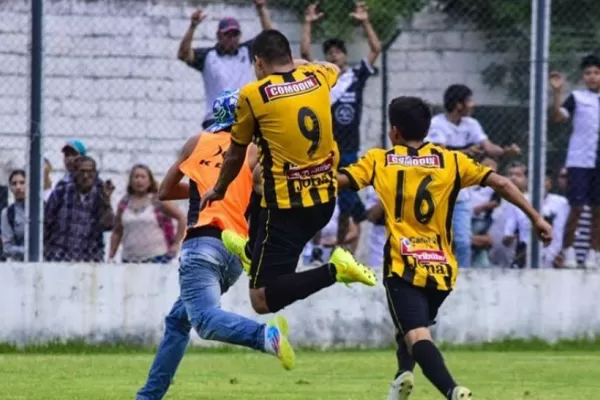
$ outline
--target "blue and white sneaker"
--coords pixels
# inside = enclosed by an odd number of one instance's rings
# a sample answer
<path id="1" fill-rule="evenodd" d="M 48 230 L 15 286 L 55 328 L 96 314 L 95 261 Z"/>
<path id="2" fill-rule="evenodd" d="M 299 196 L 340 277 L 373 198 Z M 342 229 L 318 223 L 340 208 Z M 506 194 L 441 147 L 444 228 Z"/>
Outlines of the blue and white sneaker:
<path id="1" fill-rule="evenodd" d="M 287 321 L 284 316 L 279 315 L 274 317 L 266 324 L 265 331 L 265 338 L 264 343 L 265 351 L 278 357 L 286 370 L 290 370 L 294 367 L 295 361 L 295 353 L 288 339 L 288 334 L 289 330 Z"/>

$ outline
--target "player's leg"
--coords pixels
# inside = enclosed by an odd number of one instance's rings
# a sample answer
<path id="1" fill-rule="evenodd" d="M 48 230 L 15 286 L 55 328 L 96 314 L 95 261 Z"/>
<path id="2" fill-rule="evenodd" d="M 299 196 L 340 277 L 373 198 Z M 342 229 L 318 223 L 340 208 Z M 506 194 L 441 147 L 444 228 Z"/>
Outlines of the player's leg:
<path id="1" fill-rule="evenodd" d="M 424 289 L 415 287 L 399 277 L 394 276 L 386 279 L 385 284 L 392 314 L 404 332 L 404 339 L 411 357 L 421 368 L 426 378 L 448 399 L 455 399 L 458 394 L 465 396 L 460 398 L 468 399 L 471 395 L 468 389 L 458 386 L 452 377 L 439 350 L 434 343 L 430 333 L 429 326 L 439 307 L 447 296 L 449 292 L 435 291 L 428 291 Z M 404 399 L 407 397 L 397 397 L 397 399 Z M 402 376 L 401 374 L 394 383 Z"/>
<path id="2" fill-rule="evenodd" d="M 564 267 L 569 268 L 577 268 L 577 263 L 576 252 L 573 246 L 575 240 L 576 232 L 580 217 L 583 210 L 584 206 L 588 201 L 589 186 L 587 170 L 583 168 L 567 168 L 567 174 L 568 178 L 567 183 L 567 197 L 570 206 L 570 210 L 565 227 L 563 241 L 562 252 L 564 259 Z"/>
<path id="3" fill-rule="evenodd" d="M 182 247 L 180 273 L 181 299 L 185 307 L 192 326 L 202 339 L 210 340 L 239 345 L 275 355 L 280 358 L 286 370 L 292 368 L 294 363 L 294 353 L 287 339 L 287 322 L 281 317 L 276 317 L 267 324 L 261 324 L 237 314 L 225 311 L 220 306 L 220 297 L 239 277 L 242 271 L 241 265 L 238 259 L 226 250 L 222 242 L 216 238 L 208 237 L 200 237 L 187 240 Z"/>
<path id="4" fill-rule="evenodd" d="M 304 247 L 310 239 L 329 222 L 335 206 L 333 202 L 308 208 L 291 210 L 265 209 L 261 212 L 260 226 L 257 236 L 256 245 L 253 251 L 251 274 L 251 289 L 250 294 L 253 307 L 257 313 L 276 312 L 298 300 L 303 299 L 331 285 L 337 281 L 346 282 L 360 282 L 374 286 L 376 279 L 372 271 L 356 262 L 352 255 L 344 250 L 338 248 L 332 253 L 329 263 L 307 271 L 295 272 Z"/>
<path id="5" fill-rule="evenodd" d="M 592 175 L 590 181 L 590 202 L 592 209 L 592 219 L 591 236 L 590 251 L 591 255 L 588 255 L 589 263 L 585 266 L 588 268 L 600 268 L 600 166 L 592 170 Z"/>
<path id="6" fill-rule="evenodd" d="M 472 242 L 471 219 L 471 211 L 468 201 L 459 201 L 455 203 L 452 223 L 454 236 L 453 240 L 454 244 L 454 250 L 459 267 L 470 267 L 472 262 Z"/>
<path id="7" fill-rule="evenodd" d="M 165 332 L 149 372 L 146 384 L 137 393 L 136 400 L 158 400 L 163 398 L 167 391 L 175 374 L 189 341 L 191 326 L 184 306 L 182 301 L 178 299 L 165 319 Z"/>

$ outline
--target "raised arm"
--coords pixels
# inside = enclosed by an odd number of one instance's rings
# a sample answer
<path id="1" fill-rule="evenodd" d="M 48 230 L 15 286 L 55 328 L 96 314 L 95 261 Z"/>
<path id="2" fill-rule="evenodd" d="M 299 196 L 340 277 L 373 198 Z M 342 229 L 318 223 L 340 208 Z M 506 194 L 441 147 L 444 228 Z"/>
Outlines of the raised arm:
<path id="1" fill-rule="evenodd" d="M 265 30 L 273 29 L 272 21 L 270 17 L 270 13 L 268 9 L 266 0 L 254 0 L 254 1 L 262 28 Z"/>
<path id="2" fill-rule="evenodd" d="M 369 52 L 367 56 L 367 61 L 370 66 L 372 66 L 381 52 L 381 43 L 379 38 L 372 25 L 369 20 L 368 9 L 367 4 L 363 2 L 359 2 L 355 4 L 355 9 L 350 15 L 350 16 L 361 23 L 367 37 L 369 46 Z"/>
<path id="3" fill-rule="evenodd" d="M 159 200 L 181 200 L 189 198 L 189 184 L 180 182 L 184 176 L 179 167 L 192 153 L 198 142 L 200 134 L 197 134 L 188 139 L 182 148 L 176 161 L 171 166 L 167 172 L 159 187 L 158 196 Z"/>
<path id="4" fill-rule="evenodd" d="M 313 60 L 310 52 L 312 29 L 312 24 L 322 18 L 324 14 L 318 10 L 318 6 L 316 3 L 308 6 L 306 10 L 305 15 L 302 34 L 301 38 L 300 49 L 300 55 L 305 59 L 311 61 Z"/>
<path id="5" fill-rule="evenodd" d="M 181 41 L 178 52 L 178 59 L 185 62 L 190 65 L 195 64 L 195 54 L 192 45 L 193 38 L 196 28 L 208 15 L 201 10 L 202 9 L 198 9 L 192 14 L 190 24 Z"/>
<path id="6" fill-rule="evenodd" d="M 562 100 L 562 94 L 565 82 L 565 78 L 558 72 L 555 71 L 550 73 L 550 78 L 549 82 L 552 89 L 552 112 L 553 118 L 555 122 L 563 122 L 567 120 L 569 116 L 565 112 L 565 110 L 571 112 L 574 110 L 567 110 L 568 107 L 563 107 Z M 569 99 L 567 99 L 566 104 L 570 105 Z M 573 109 L 574 107 L 574 100 L 573 102 Z"/>

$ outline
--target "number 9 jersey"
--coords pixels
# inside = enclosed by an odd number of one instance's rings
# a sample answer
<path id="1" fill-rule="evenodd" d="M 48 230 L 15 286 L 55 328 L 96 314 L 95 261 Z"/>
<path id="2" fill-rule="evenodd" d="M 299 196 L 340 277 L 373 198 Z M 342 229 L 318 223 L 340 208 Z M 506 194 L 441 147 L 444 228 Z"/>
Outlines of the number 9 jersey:
<path id="1" fill-rule="evenodd" d="M 337 195 L 337 182 L 335 178 L 339 161 L 339 152 L 333 136 L 330 96 L 330 90 L 335 85 L 338 75 L 337 71 L 325 65 L 317 64 L 306 64 L 290 72 L 270 75 L 260 81 L 249 83 L 240 90 L 235 122 L 231 132 L 231 140 L 240 145 L 246 145 L 253 141 L 257 144 L 259 151 L 259 159 L 262 167 L 263 207 L 284 209 L 295 208 L 303 208 L 334 201 Z"/>
<path id="2" fill-rule="evenodd" d="M 339 171 L 349 178 L 352 187 L 357 190 L 372 184 L 380 199 L 384 208 L 387 239 L 384 249 L 384 277 L 396 275 L 415 286 L 447 291 L 453 288 L 457 275 L 457 262 L 452 251 L 452 215 L 455 202 L 461 188 L 485 184 L 485 180 L 492 171 L 459 152 L 449 151 L 426 142 L 418 149 L 398 145 L 390 150 L 372 149 L 356 163 Z"/>

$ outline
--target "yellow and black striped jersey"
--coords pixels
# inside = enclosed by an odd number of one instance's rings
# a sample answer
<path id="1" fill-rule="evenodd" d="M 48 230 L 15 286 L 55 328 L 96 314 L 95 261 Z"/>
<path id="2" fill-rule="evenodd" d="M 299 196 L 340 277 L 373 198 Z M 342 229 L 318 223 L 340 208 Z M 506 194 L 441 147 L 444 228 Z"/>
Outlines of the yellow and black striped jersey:
<path id="1" fill-rule="evenodd" d="M 447 150 L 427 142 L 418 149 L 404 146 L 396 146 L 389 150 L 381 149 L 372 149 L 356 163 L 339 171 L 348 176 L 355 190 L 372 185 L 380 198 L 384 209 L 387 240 L 384 251 L 384 266 L 385 276 L 397 275 L 418 287 L 428 287 L 446 291 L 453 289 L 457 276 L 457 262 L 452 250 L 452 215 L 455 202 L 461 188 L 482 184 L 492 171 L 461 153 Z"/>
<path id="2" fill-rule="evenodd" d="M 253 139 L 258 146 L 260 163 L 262 167 L 263 207 L 284 209 L 308 207 L 332 201 L 337 197 L 337 181 L 335 177 L 339 161 L 339 152 L 333 136 L 330 97 L 330 90 L 336 83 L 338 74 L 336 70 L 321 64 L 307 64 L 287 73 L 273 74 L 259 81 L 248 84 L 241 89 L 236 112 L 236 120 L 231 132 L 232 140 L 240 145 L 248 145 Z"/>

